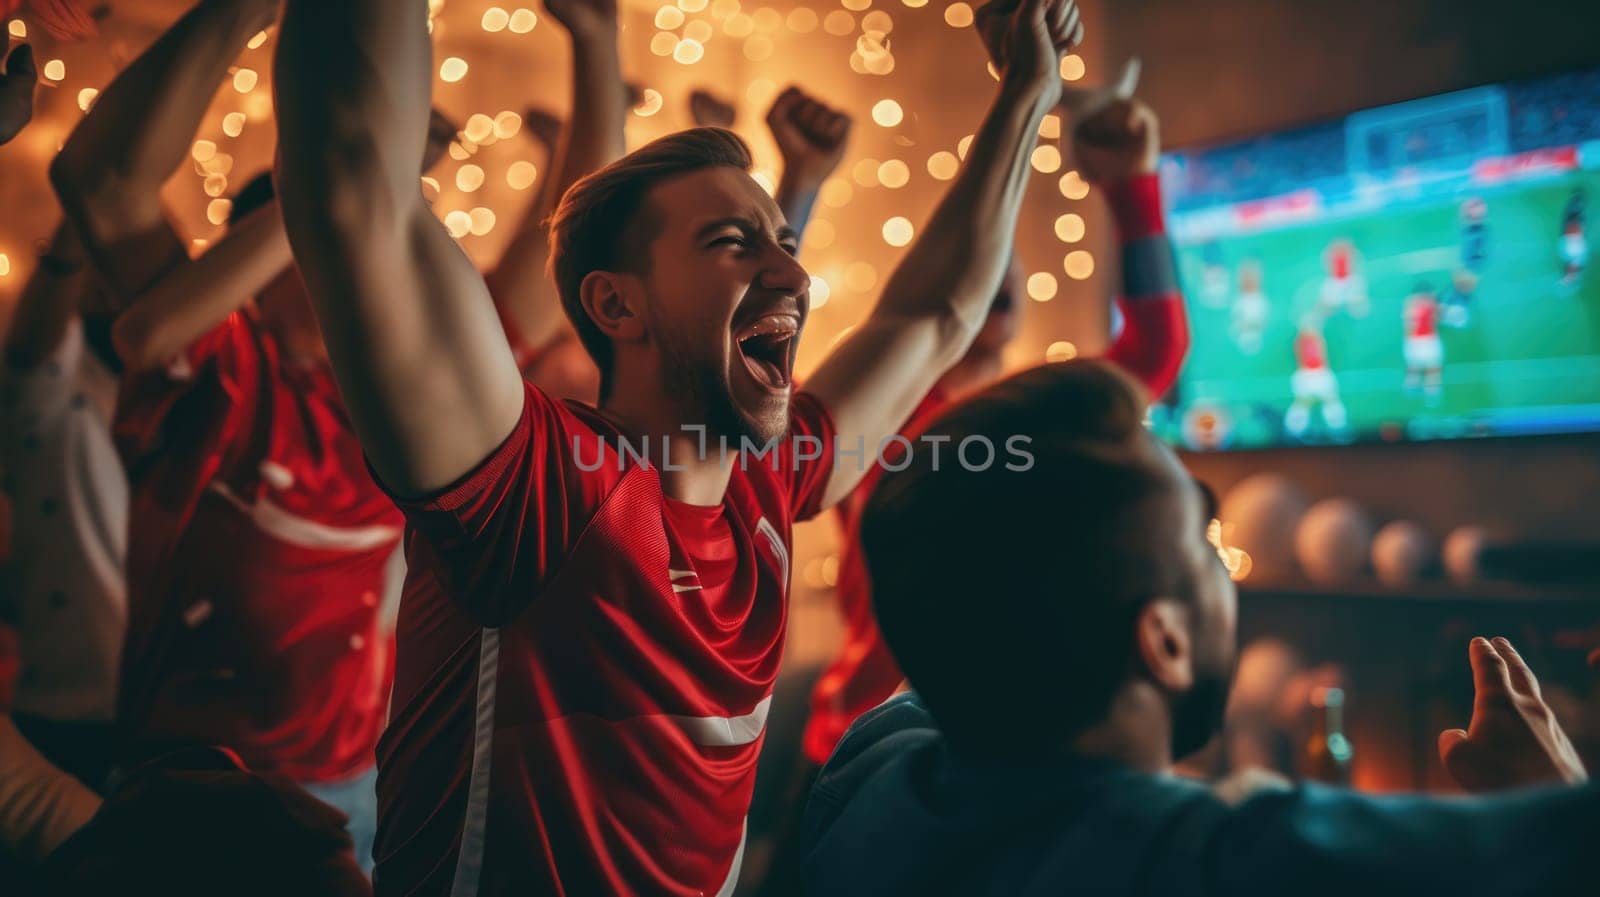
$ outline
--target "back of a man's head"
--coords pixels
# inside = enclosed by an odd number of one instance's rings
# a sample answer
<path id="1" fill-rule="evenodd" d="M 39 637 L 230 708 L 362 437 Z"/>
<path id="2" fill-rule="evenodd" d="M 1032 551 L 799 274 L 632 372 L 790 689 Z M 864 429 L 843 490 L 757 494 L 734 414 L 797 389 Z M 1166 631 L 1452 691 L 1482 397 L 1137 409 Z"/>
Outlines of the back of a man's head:
<path id="1" fill-rule="evenodd" d="M 1133 658 L 1133 622 L 1147 598 L 1185 593 L 1185 567 L 1170 555 L 1169 527 L 1148 525 L 1170 510 L 1183 480 L 1143 427 L 1147 396 L 1138 384 L 1110 363 L 1081 361 L 1038 367 L 1007 379 L 944 413 L 927 432 L 905 470 L 885 476 L 863 514 L 862 537 L 879 625 L 891 650 L 955 748 L 971 754 L 1001 756 L 1060 741 L 1102 719 L 1112 696 L 1129 674 Z M 983 439 L 995 447 L 995 462 L 983 466 Z M 949 437 L 936 458 L 928 437 Z M 964 457 L 952 450 L 971 442 Z"/>
<path id="2" fill-rule="evenodd" d="M 583 281 L 594 271 L 648 272 L 648 248 L 660 227 L 646 201 L 650 190 L 661 182 L 682 174 L 722 165 L 748 171 L 753 162 L 747 145 L 732 131 L 709 127 L 686 130 L 656 140 L 576 182 L 563 197 L 551 220 L 550 274 L 556 285 L 564 309 L 583 345 L 602 372 L 602 396 L 608 393 L 612 358 L 611 344 L 584 310 L 579 292 Z"/>

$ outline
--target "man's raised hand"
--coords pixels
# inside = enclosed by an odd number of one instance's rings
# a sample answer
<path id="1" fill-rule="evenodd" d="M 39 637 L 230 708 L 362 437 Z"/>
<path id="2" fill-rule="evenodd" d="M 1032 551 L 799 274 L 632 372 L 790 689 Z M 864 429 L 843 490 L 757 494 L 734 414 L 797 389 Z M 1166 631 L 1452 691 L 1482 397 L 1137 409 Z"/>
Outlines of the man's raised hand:
<path id="1" fill-rule="evenodd" d="M 35 87 L 37 82 L 37 70 L 31 46 L 24 43 L 6 58 L 6 52 L 10 39 L 9 34 L 2 34 L 0 38 L 0 61 L 4 62 L 4 74 L 0 74 L 0 144 L 5 144 L 17 135 L 31 120 L 33 113 Z"/>
<path id="2" fill-rule="evenodd" d="M 1438 742 L 1440 757 L 1450 775 L 1465 791 L 1478 792 L 1562 782 L 1574 784 L 1588 780 L 1586 770 L 1567 736 L 1542 696 L 1537 679 L 1509 641 L 1501 637 L 1492 641 L 1475 637 L 1468 646 L 1476 693 L 1472 718 L 1468 730 L 1454 729 L 1441 733 Z"/>
<path id="3" fill-rule="evenodd" d="M 545 7 L 552 17 L 564 27 L 575 40 L 594 38 L 615 37 L 618 27 L 618 0 L 545 0 Z"/>
<path id="4" fill-rule="evenodd" d="M 992 0 L 978 11 L 976 18 L 979 33 L 995 67 L 1005 81 L 1015 85 L 1037 87 L 1044 91 L 1044 101 L 1053 107 L 1061 98 L 1060 59 L 1068 51 L 1082 41 L 1084 28 L 1076 0 Z"/>
<path id="5" fill-rule="evenodd" d="M 723 101 L 708 91 L 698 88 L 691 93 L 689 103 L 692 118 L 697 127 L 709 127 L 732 128 L 736 118 L 736 108 L 731 104 Z"/>
<path id="6" fill-rule="evenodd" d="M 784 179 L 815 189 L 838 166 L 844 155 L 853 121 L 847 113 L 833 109 L 808 95 L 792 85 L 779 95 L 768 112 L 767 123 L 784 161 Z"/>
<path id="7" fill-rule="evenodd" d="M 1076 126 L 1073 135 L 1073 150 L 1078 165 L 1087 180 L 1100 184 L 1112 184 L 1156 171 L 1160 151 L 1159 122 L 1153 111 L 1137 99 L 1115 101 L 1094 113 Z"/>

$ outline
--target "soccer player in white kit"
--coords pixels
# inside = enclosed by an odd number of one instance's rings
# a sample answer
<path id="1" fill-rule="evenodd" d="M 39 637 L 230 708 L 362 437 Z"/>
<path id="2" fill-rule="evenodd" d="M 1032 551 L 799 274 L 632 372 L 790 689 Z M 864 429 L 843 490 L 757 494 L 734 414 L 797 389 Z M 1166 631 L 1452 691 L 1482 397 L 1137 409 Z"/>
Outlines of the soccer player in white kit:
<path id="1" fill-rule="evenodd" d="M 1250 355 L 1258 354 L 1262 346 L 1262 338 L 1269 312 L 1268 302 L 1262 290 L 1262 272 L 1260 263 L 1254 259 L 1240 263 L 1238 277 L 1239 288 L 1232 307 L 1232 330 L 1235 342 L 1241 351 Z"/>

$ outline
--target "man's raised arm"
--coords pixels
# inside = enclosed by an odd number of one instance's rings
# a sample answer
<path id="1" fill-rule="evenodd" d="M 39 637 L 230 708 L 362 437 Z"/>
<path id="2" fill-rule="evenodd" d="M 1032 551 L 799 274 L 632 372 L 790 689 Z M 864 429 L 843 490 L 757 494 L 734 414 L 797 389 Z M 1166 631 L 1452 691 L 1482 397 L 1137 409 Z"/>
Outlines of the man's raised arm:
<path id="1" fill-rule="evenodd" d="M 472 470 L 512 432 L 524 403 L 522 383 L 483 279 L 425 205 L 419 181 L 428 129 L 433 66 L 425 3 L 388 0 L 287 0 L 279 36 L 275 91 L 279 126 L 278 193 L 293 252 L 312 298 L 344 400 L 372 465 L 391 491 L 415 496 L 445 487 Z"/>
<path id="2" fill-rule="evenodd" d="M 1189 330 L 1172 245 L 1166 233 L 1157 169 L 1160 151 L 1159 122 L 1152 109 L 1133 98 L 1113 102 L 1074 124 L 1073 151 L 1084 177 L 1101 189 L 1114 218 L 1122 257 L 1123 293 L 1118 302 L 1124 318 L 1124 329 L 1104 357 L 1124 367 L 1147 387 L 1155 401 L 1175 383 L 1189 348 Z"/>
<path id="3" fill-rule="evenodd" d="M 1081 28 L 1074 0 L 998 0 L 985 11 L 993 16 L 997 7 L 1008 15 L 999 49 L 1001 76 L 998 94 L 972 144 L 965 166 L 888 282 L 873 313 L 820 367 L 807 386 L 831 412 L 841 445 L 850 449 L 862 438 L 870 459 L 882 440 L 894 434 L 940 376 L 963 355 L 981 327 L 1007 267 L 1040 122 L 1061 96 L 1059 60 Z M 844 498 L 864 475 L 867 463 L 836 466 L 823 499 L 826 507 Z"/>
<path id="4" fill-rule="evenodd" d="M 561 197 L 577 180 L 621 157 L 625 153 L 624 128 L 627 112 L 627 88 L 622 78 L 618 42 L 618 13 L 616 0 L 546 0 L 546 9 L 568 31 L 572 46 L 572 100 L 570 121 L 552 150 L 543 185 L 495 267 L 486 276 L 489 288 L 514 334 L 518 352 L 537 352 L 562 333 L 566 322 L 554 282 L 545 271 L 550 249 L 547 220 Z"/>
<path id="5" fill-rule="evenodd" d="M 278 0 L 201 0 L 119 75 L 101 95 L 51 165 L 50 177 L 69 218 L 116 303 L 124 303 L 145 289 L 163 271 L 186 256 L 183 243 L 168 223 L 158 194 L 162 185 L 189 153 L 192 139 L 223 75 L 251 36 L 270 23 Z"/>

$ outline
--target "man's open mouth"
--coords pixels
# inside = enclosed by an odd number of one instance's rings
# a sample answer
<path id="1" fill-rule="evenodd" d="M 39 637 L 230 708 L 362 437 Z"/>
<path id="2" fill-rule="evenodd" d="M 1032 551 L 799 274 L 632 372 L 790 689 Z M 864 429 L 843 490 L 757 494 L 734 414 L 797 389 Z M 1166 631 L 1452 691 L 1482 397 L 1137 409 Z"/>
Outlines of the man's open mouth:
<path id="1" fill-rule="evenodd" d="M 770 391 L 783 392 L 790 387 L 796 343 L 800 328 L 800 321 L 794 314 L 773 312 L 743 326 L 734 336 L 745 365 L 755 380 Z"/>

